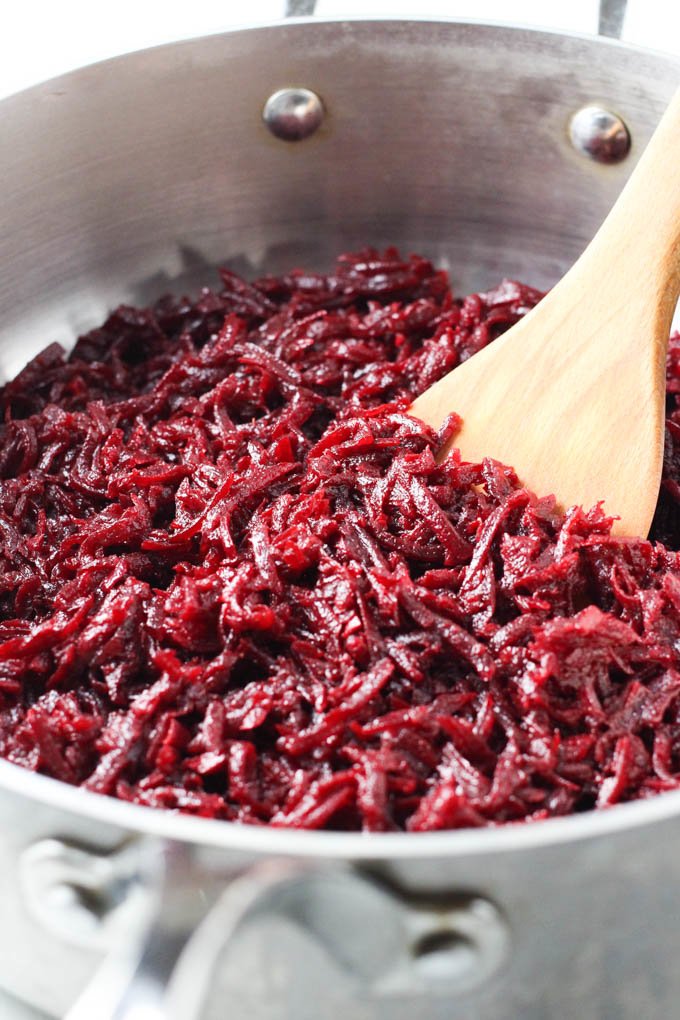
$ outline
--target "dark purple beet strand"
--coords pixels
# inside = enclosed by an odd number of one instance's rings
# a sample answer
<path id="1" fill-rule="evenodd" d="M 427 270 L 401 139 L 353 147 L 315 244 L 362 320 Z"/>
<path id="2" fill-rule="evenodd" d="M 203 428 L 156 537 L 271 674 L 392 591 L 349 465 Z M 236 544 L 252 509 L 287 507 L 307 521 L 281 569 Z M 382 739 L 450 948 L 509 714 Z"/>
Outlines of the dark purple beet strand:
<path id="1" fill-rule="evenodd" d="M 66 782 L 137 803 L 252 824 L 371 831 L 458 828 L 561 815 L 648 796 L 680 786 L 680 560 L 680 341 L 670 342 L 666 463 L 653 541 L 611 539 L 610 520 L 599 507 L 557 513 L 550 498 L 536 498 L 501 464 L 436 463 L 436 452 L 452 428 L 438 436 L 405 412 L 414 396 L 519 320 L 541 294 L 509 280 L 487 293 L 454 299 L 445 275 L 423 258 L 370 250 L 341 257 L 332 275 L 299 272 L 250 284 L 223 270 L 220 291 L 203 290 L 197 300 L 165 298 L 148 310 L 119 307 L 102 327 L 81 338 L 70 355 L 51 345 L 1 391 L 0 506 L 0 755 Z"/>

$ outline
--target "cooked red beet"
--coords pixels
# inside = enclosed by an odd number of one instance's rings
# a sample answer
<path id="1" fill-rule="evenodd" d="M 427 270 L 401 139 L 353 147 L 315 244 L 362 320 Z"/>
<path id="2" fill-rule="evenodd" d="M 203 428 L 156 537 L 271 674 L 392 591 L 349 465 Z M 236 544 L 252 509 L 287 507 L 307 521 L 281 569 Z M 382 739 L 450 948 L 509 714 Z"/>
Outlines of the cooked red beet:
<path id="1" fill-rule="evenodd" d="M 249 284 L 224 270 L 220 291 L 204 290 L 197 300 L 165 298 L 146 311 L 121 306 L 67 356 L 53 344 L 0 392 L 4 417 L 0 463 L 0 753 L 11 761 L 85 788 L 143 804 L 255 824 L 373 830 L 457 828 L 560 815 L 656 794 L 680 786 L 680 562 L 674 549 L 680 546 L 680 337 L 672 341 L 669 362 L 669 419 L 664 480 L 653 542 L 610 538 L 610 521 L 599 508 L 559 512 L 521 487 L 512 469 L 493 462 L 435 464 L 443 439 L 405 413 L 411 398 L 517 321 L 541 295 L 509 280 L 490 292 L 454 300 L 445 275 L 420 256 L 404 260 L 393 250 L 343 256 L 331 276 L 298 272 Z"/>

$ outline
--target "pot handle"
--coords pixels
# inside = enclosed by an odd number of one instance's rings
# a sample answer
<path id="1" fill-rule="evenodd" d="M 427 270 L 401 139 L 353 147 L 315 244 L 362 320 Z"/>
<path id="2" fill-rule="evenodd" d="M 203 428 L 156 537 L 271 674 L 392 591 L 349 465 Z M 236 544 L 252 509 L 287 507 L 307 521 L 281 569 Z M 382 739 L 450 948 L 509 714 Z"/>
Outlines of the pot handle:
<path id="1" fill-rule="evenodd" d="M 286 956 L 286 969 L 307 988 L 316 981 L 319 996 L 333 981 L 356 1001 L 443 997 L 448 1002 L 485 984 L 507 960 L 510 949 L 510 926 L 493 901 L 472 891 L 446 892 L 429 899 L 410 896 L 380 877 L 339 862 L 320 862 L 265 858 L 235 865 L 225 873 L 223 856 L 219 858 L 219 874 L 200 862 L 194 849 L 176 842 L 142 841 L 125 848 L 107 870 L 100 855 L 52 840 L 31 848 L 25 877 L 35 886 L 44 911 L 48 881 L 63 889 L 68 883 L 88 889 L 90 898 L 97 899 L 95 886 L 88 876 L 111 871 L 110 885 L 121 884 L 114 874 L 121 864 L 129 871 L 130 857 L 137 858 L 134 893 L 128 894 L 135 911 L 126 911 L 124 924 L 118 926 L 108 955 L 63 1020 L 198 1020 L 220 956 L 245 923 L 256 918 L 293 924 L 305 948 Z M 308 965 L 309 953 L 314 953 L 316 964 Z M 62 918 L 65 935 L 68 931 L 68 918 Z M 102 901 L 107 899 L 107 890 L 99 890 Z M 325 971 L 317 974 L 321 958 Z"/>
<path id="2" fill-rule="evenodd" d="M 617 39 L 621 38 L 626 12 L 627 0 L 599 0 L 598 15 L 598 35 Z M 316 6 L 316 0 L 286 0 L 285 13 L 285 18 L 302 17 L 309 17 L 314 15 Z"/>
<path id="3" fill-rule="evenodd" d="M 627 0 L 599 0 L 598 17 L 598 35 L 617 39 L 621 39 L 625 19 L 627 4 Z"/>
<path id="4" fill-rule="evenodd" d="M 314 16 L 316 5 L 316 0 L 286 0 L 285 14 L 283 15 L 287 18 Z"/>
<path id="5" fill-rule="evenodd" d="M 63 1020 L 137 1020 L 141 1017 L 157 1020 L 199 1020 L 206 991 L 219 954 L 244 920 L 268 892 L 288 882 L 300 873 L 300 867 L 283 861 L 266 860 L 232 876 L 218 896 L 214 898 L 215 879 L 197 868 L 191 849 L 180 843 L 147 841 L 139 846 L 139 871 L 137 879 L 146 895 L 136 897 L 136 916 L 127 918 L 126 932 L 118 933 L 114 946 Z"/>

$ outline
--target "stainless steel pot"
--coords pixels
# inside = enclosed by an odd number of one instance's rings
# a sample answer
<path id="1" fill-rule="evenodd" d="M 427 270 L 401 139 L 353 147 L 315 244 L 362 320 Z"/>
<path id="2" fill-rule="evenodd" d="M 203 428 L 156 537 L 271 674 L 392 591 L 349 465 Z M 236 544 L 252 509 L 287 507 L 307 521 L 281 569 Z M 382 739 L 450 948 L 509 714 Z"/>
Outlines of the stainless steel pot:
<path id="1" fill-rule="evenodd" d="M 449 266 L 459 288 L 489 285 L 505 274 L 549 286 L 580 252 L 611 204 L 680 78 L 680 62 L 609 41 L 453 22 L 308 22 L 236 32 L 137 53 L 67 75 L 1 103 L 0 355 L 3 372 L 13 372 L 48 340 L 70 341 L 120 300 L 144 301 L 166 289 L 192 286 L 220 261 L 254 273 L 300 263 L 320 267 L 341 251 L 370 242 L 423 251 Z M 254 829 L 157 812 L 102 798 L 0 762 L 0 984 L 52 1015 L 84 1020 L 215 1017 L 428 1020 L 671 1017 L 680 996 L 680 793 L 587 816 L 493 831 L 371 836 Z M 290 86 L 304 86 L 322 98 L 321 124 L 306 140 L 285 141 L 270 132 L 260 115 L 268 96 Z M 630 155 L 616 163 L 587 158 L 577 145 L 607 159 L 607 118 L 585 115 L 585 134 L 569 135 L 572 115 L 593 103 L 623 118 L 631 139 Z"/>

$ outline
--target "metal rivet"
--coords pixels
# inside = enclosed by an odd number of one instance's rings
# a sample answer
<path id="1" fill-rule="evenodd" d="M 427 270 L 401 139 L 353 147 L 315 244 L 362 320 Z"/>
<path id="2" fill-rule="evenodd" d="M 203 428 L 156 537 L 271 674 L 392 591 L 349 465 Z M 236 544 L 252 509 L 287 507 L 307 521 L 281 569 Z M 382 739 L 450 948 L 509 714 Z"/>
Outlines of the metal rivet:
<path id="1" fill-rule="evenodd" d="M 618 163 L 626 157 L 630 149 L 631 141 L 630 134 L 624 121 L 616 114 L 600 106 L 590 105 L 579 109 L 571 119 L 569 126 L 570 139 L 575 149 L 582 154 L 598 162 L 606 164 Z"/>
<path id="2" fill-rule="evenodd" d="M 319 128 L 324 116 L 324 108 L 320 97 L 311 90 L 304 88 L 286 88 L 277 91 L 270 96 L 263 109 L 263 118 L 268 128 L 276 137 L 286 141 L 299 141 L 309 137 Z"/>

